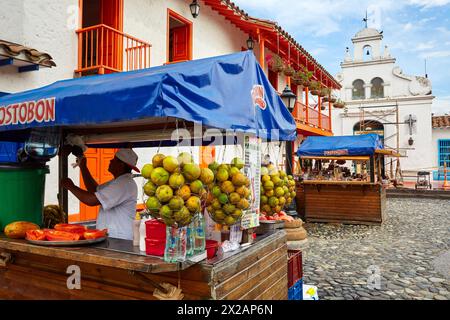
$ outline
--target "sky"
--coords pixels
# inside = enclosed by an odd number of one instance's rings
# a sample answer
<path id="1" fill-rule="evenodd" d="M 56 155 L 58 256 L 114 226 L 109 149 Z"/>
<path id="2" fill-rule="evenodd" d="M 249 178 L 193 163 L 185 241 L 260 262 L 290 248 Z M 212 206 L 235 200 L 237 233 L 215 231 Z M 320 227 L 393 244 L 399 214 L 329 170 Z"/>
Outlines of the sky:
<path id="1" fill-rule="evenodd" d="M 322 65 L 332 74 L 336 75 L 340 70 L 340 64 L 343 60 L 346 47 L 352 48 L 351 38 L 366 25 L 362 20 L 368 12 L 368 26 L 383 31 L 383 45 L 388 45 L 392 56 L 396 58 L 396 64 L 402 69 L 404 74 L 424 76 L 425 72 L 425 58 L 428 77 L 432 83 L 433 93 L 436 97 L 433 101 L 433 113 L 438 114 L 450 114 L 450 0 L 381 0 L 377 1 L 357 0 L 233 0 L 233 2 L 252 16 L 275 21 L 287 31 Z"/>

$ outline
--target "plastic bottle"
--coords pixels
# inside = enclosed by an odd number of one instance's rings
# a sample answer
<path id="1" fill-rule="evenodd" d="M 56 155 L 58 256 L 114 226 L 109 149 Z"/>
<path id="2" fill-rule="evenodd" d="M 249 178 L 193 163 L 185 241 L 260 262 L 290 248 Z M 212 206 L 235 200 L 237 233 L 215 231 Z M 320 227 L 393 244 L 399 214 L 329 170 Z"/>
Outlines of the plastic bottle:
<path id="1" fill-rule="evenodd" d="M 181 262 L 182 262 L 186 261 L 187 255 L 187 250 L 186 252 L 187 246 L 187 227 L 182 227 L 177 229 L 177 248 L 176 261 Z"/>
<path id="2" fill-rule="evenodd" d="M 135 219 L 133 222 L 133 246 L 140 246 L 140 231 L 141 217 L 139 212 L 137 212 L 135 218 Z"/>
<path id="3" fill-rule="evenodd" d="M 169 262 L 182 262 L 186 260 L 186 255 L 187 233 L 187 227 L 174 228 L 176 227 L 166 226 L 166 243 L 164 255 L 164 261 Z"/>
<path id="4" fill-rule="evenodd" d="M 193 256 L 194 254 L 195 239 L 194 232 L 195 228 L 194 221 L 186 227 L 186 256 L 189 257 Z"/>
<path id="5" fill-rule="evenodd" d="M 146 235 L 146 227 L 145 222 L 151 219 L 146 215 L 141 217 L 139 229 L 139 250 L 145 252 L 146 250 L 146 245 L 145 241 Z"/>
<path id="6" fill-rule="evenodd" d="M 199 213 L 195 215 L 193 223 L 194 223 L 194 249 L 195 253 L 201 253 L 205 251 L 206 244 L 205 237 L 205 221 L 204 217 L 202 213 Z"/>
<path id="7" fill-rule="evenodd" d="M 176 237 L 174 234 L 174 228 L 170 226 L 166 226 L 166 242 L 164 256 L 164 261 L 167 262 L 176 262 Z"/>

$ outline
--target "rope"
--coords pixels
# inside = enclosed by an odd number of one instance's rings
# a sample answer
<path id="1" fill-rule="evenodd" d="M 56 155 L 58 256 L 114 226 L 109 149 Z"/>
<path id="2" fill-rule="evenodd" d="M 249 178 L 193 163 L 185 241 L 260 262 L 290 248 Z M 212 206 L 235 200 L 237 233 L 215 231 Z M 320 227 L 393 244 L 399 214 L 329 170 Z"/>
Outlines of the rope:
<path id="1" fill-rule="evenodd" d="M 166 116 L 166 120 L 163 130 L 163 134 L 164 134 L 167 128 L 169 118 L 167 117 Z M 162 143 L 163 140 L 161 139 L 159 143 L 158 150 L 157 148 L 157 153 L 161 152 L 160 151 L 160 150 Z"/>

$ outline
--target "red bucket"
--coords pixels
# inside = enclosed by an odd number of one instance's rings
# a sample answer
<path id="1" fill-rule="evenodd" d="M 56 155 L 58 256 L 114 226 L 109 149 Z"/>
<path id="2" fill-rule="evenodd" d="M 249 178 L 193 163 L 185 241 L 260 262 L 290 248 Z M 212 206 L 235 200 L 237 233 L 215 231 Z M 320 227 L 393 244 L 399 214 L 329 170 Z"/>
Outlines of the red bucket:
<path id="1" fill-rule="evenodd" d="M 146 228 L 146 238 L 154 240 L 166 240 L 166 225 L 154 219 L 145 222 Z"/>
<path id="2" fill-rule="evenodd" d="M 216 256 L 219 244 L 217 241 L 213 240 L 206 240 L 206 244 L 205 245 L 207 252 L 207 259 L 211 259 L 215 257 Z"/>
<path id="3" fill-rule="evenodd" d="M 154 240 L 146 238 L 145 240 L 146 242 L 146 253 L 147 255 L 160 256 L 164 256 L 165 248 L 165 238 L 164 240 L 160 239 Z"/>

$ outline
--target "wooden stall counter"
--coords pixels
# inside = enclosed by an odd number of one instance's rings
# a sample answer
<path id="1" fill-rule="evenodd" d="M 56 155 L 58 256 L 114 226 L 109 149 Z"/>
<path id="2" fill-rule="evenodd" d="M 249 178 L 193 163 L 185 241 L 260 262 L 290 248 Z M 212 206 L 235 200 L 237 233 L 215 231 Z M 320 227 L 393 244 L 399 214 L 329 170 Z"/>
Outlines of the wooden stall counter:
<path id="1" fill-rule="evenodd" d="M 167 263 L 158 257 L 144 256 L 116 251 L 98 247 L 44 247 L 31 244 L 24 240 L 9 239 L 0 233 L 0 299 L 157 299 L 152 295 L 155 288 L 154 283 L 170 283 L 177 286 L 179 282 L 185 299 L 287 299 L 287 256 L 286 235 L 283 230 L 263 236 L 246 249 L 224 254 L 223 259 L 207 260 L 197 264 L 187 263 L 179 264 Z M 81 274 L 80 289 L 69 289 L 67 284 L 72 272 L 68 272 L 70 266 L 78 266 Z M 111 241 L 121 242 L 117 239 L 107 239 Z"/>
<path id="2" fill-rule="evenodd" d="M 303 190 L 305 205 L 305 218 L 307 222 L 324 222 L 339 223 L 377 225 L 381 224 L 385 218 L 386 194 L 385 188 L 380 184 L 360 181 L 329 181 L 314 180 L 310 181 L 303 181 Z"/>

